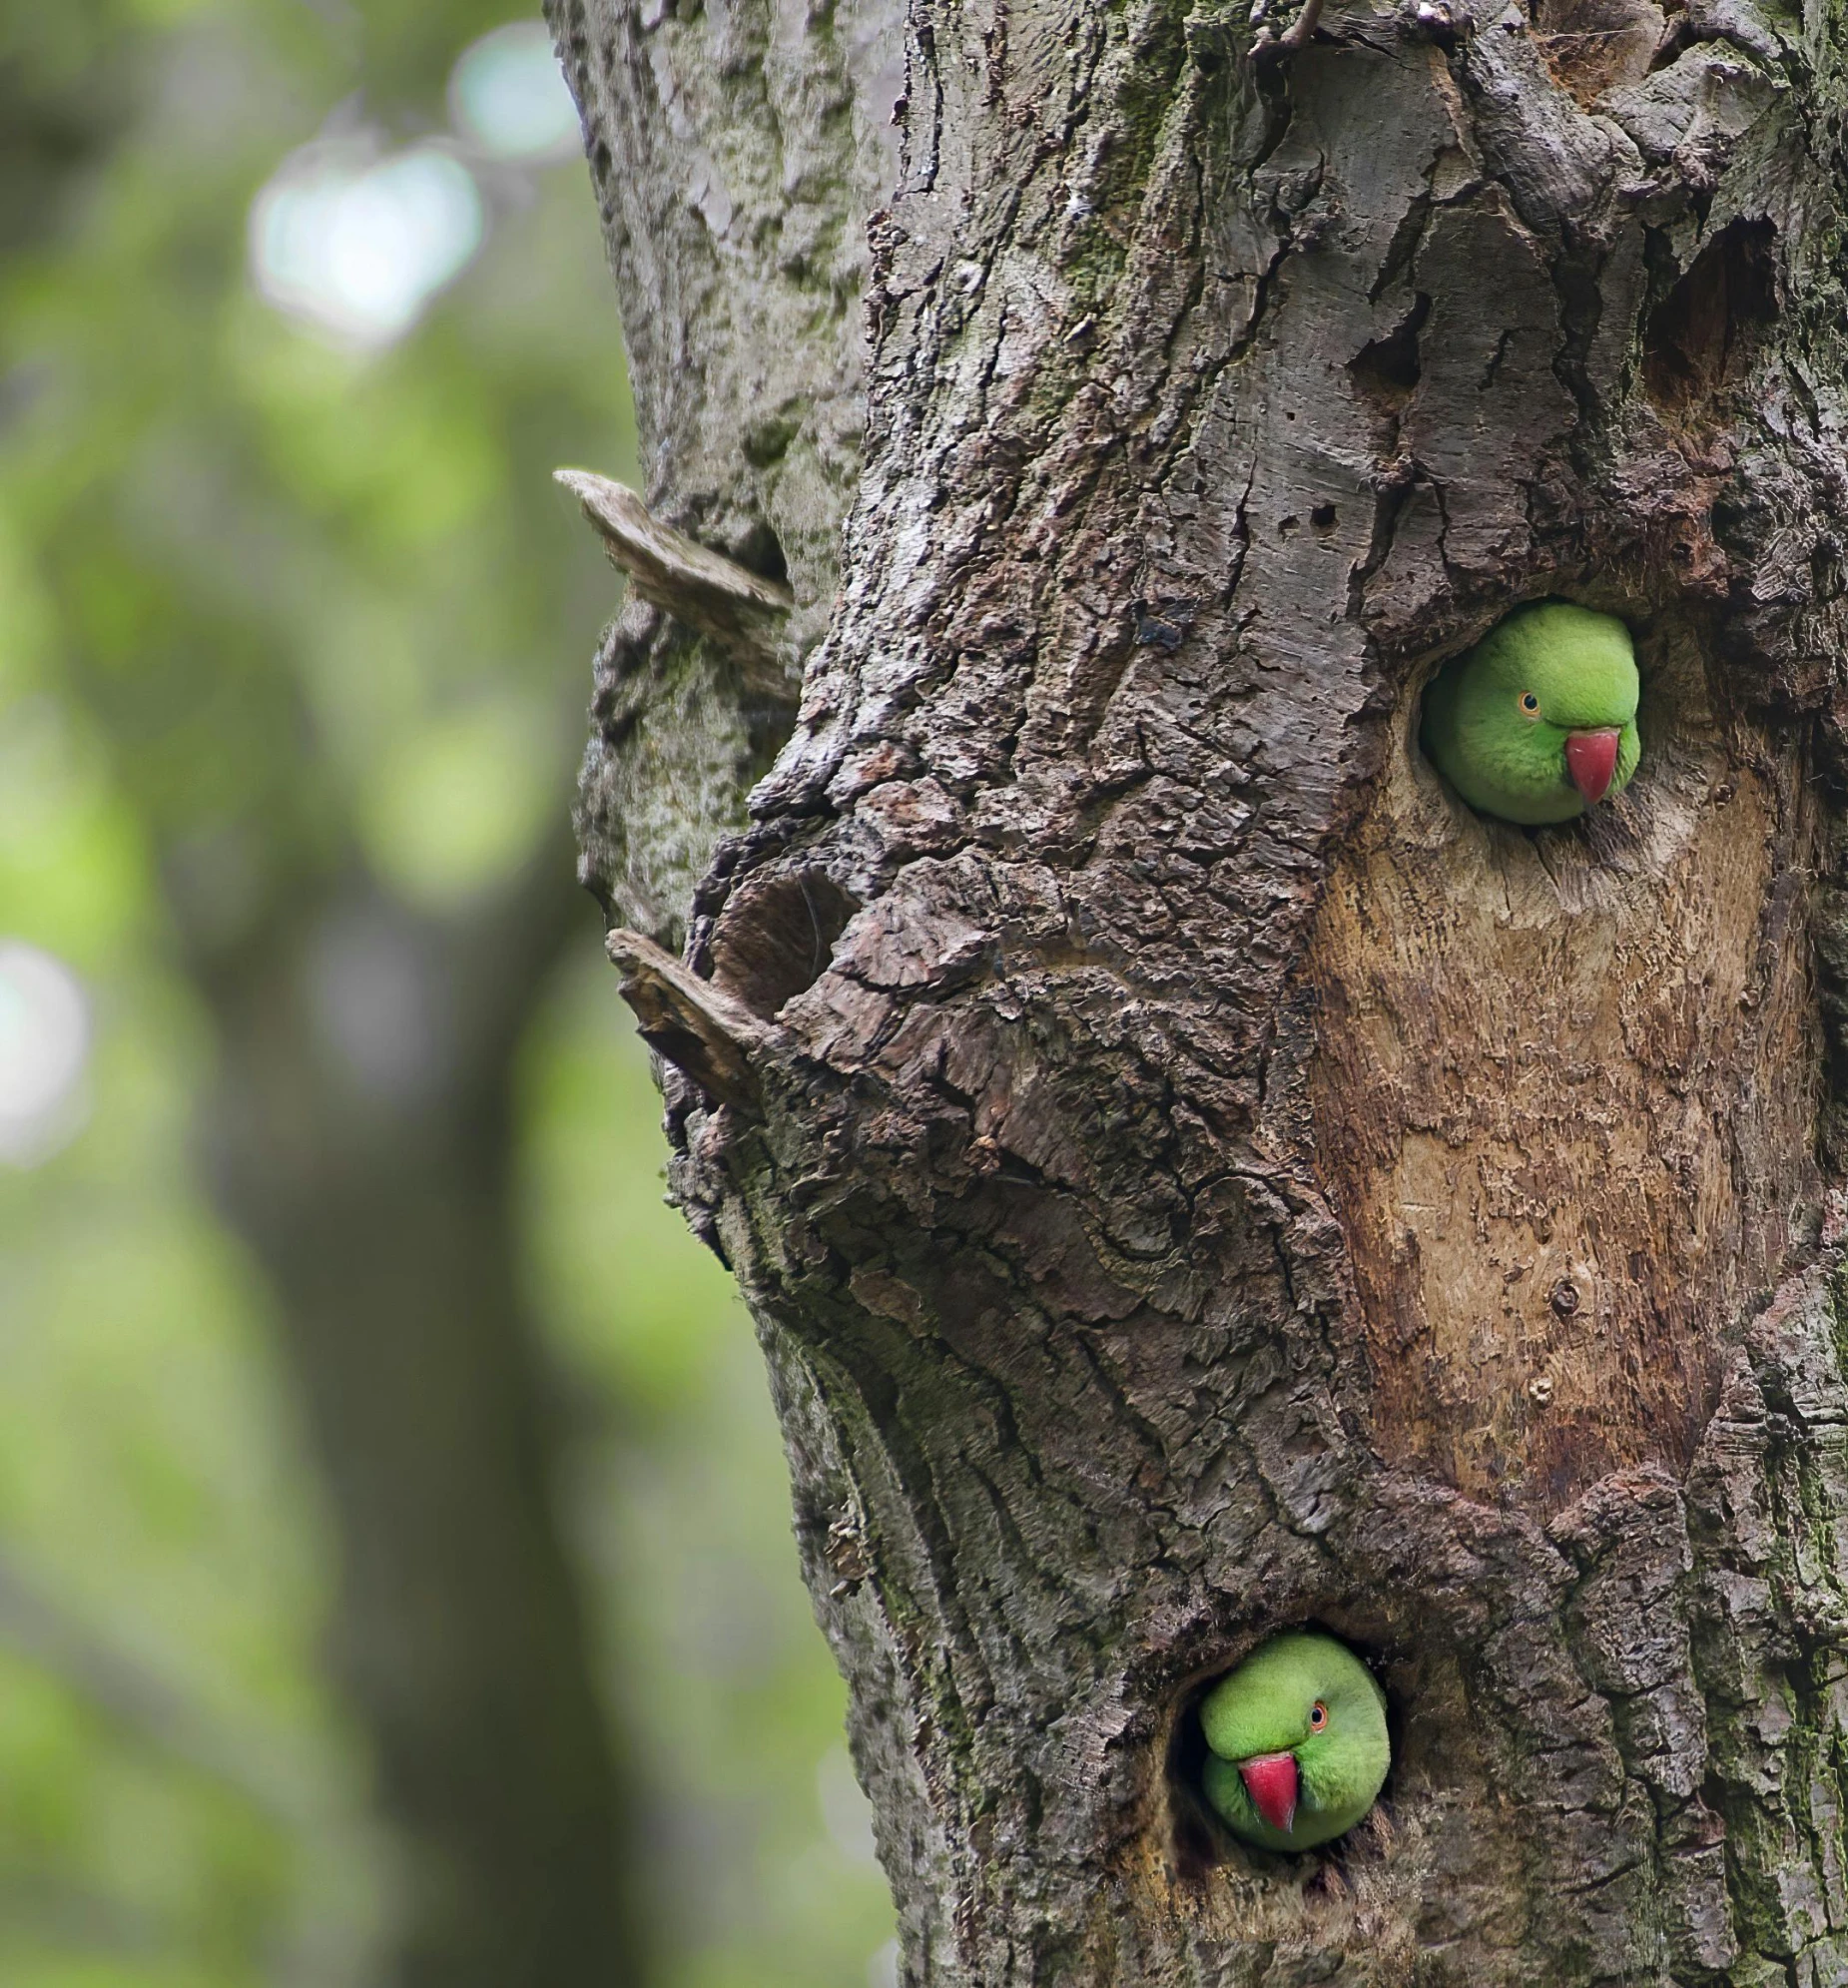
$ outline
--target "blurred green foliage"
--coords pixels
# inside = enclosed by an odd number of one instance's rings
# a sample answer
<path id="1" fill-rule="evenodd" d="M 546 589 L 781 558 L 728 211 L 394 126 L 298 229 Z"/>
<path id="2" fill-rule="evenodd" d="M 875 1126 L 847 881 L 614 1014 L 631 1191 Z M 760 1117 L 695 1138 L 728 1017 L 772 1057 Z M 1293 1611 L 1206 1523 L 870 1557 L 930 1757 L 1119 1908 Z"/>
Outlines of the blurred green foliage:
<path id="1" fill-rule="evenodd" d="M 617 329 L 582 165 L 471 160 L 489 221 L 484 248 L 403 338 L 362 350 L 265 303 L 246 266 L 251 205 L 296 149 L 332 136 L 387 151 L 446 132 L 445 86 L 456 57 L 506 16 L 462 0 L 102 0 L 7 11 L 0 37 L 0 934 L 43 948 L 81 976 L 94 1020 L 76 1127 L 33 1165 L 0 1165 L 0 1979 L 13 1988 L 364 1983 L 375 1978 L 394 1875 L 369 1811 L 363 1745 L 319 1673 L 331 1539 L 272 1337 L 262 1273 L 219 1225 L 192 1161 L 192 1120 L 215 1055 L 209 1015 L 183 964 L 314 875 L 360 860 L 407 902 L 441 913 L 512 878 L 562 832 L 592 645 L 616 584 L 546 471 L 564 460 L 635 474 Z M 641 1769 L 665 1982 L 692 1988 L 854 1988 L 881 1975 L 891 1912 L 840 1741 L 842 1694 L 797 1579 L 781 1457 L 754 1341 L 724 1275 L 662 1204 L 657 1098 L 598 952 L 588 900 L 582 943 L 519 1054 L 520 1161 L 529 1271 L 572 1420 L 567 1504 L 611 1704 Z"/>

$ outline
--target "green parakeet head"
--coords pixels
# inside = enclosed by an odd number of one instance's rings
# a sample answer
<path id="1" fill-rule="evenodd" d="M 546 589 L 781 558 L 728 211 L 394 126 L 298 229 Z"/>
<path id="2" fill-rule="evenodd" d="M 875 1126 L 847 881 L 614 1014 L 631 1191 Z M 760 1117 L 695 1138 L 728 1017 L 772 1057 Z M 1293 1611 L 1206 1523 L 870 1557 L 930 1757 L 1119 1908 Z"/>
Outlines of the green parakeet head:
<path id="1" fill-rule="evenodd" d="M 1368 1813 L 1378 1795 L 1392 1760 L 1384 1694 L 1360 1658 L 1340 1643 L 1324 1634 L 1294 1631 L 1263 1644 L 1208 1692 L 1199 1711 L 1209 1751 L 1202 1779 L 1207 1797 L 1235 1834 L 1248 1842 L 1273 1851 L 1298 1851 L 1341 1835 Z"/>
<path id="2" fill-rule="evenodd" d="M 1475 647 L 1446 665 L 1426 694 L 1422 738 L 1425 752 L 1463 798 L 1481 812 L 1527 826 L 1565 822 L 1624 789 L 1641 756 L 1635 723 L 1640 684 L 1628 631 L 1617 618 L 1562 601 L 1544 601 L 1521 608 L 1498 624 Z"/>

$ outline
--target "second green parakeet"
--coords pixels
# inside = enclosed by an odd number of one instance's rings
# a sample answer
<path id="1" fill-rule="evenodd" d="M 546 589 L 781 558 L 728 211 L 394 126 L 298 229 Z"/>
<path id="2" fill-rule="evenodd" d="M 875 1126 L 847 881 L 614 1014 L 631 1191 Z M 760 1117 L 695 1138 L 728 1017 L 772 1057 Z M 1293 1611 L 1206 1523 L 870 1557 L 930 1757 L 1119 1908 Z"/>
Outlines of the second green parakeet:
<path id="1" fill-rule="evenodd" d="M 1236 1835 L 1267 1850 L 1298 1851 L 1331 1839 L 1352 1827 L 1373 1807 L 1392 1760 L 1384 1694 L 1361 1659 L 1334 1638 L 1316 1632 L 1290 1632 L 1263 1645 L 1213 1687 L 1201 1704 L 1200 1715 L 1209 1750 L 1202 1779 L 1207 1798 Z"/>
<path id="2" fill-rule="evenodd" d="M 1459 794 L 1480 812 L 1523 825 L 1563 823 L 1625 788 L 1641 757 L 1636 715 L 1640 687 L 1628 630 L 1616 617 L 1553 599 L 1522 607 L 1498 624 L 1475 647 L 1447 664 L 1426 692 L 1421 740 L 1426 753 Z"/>

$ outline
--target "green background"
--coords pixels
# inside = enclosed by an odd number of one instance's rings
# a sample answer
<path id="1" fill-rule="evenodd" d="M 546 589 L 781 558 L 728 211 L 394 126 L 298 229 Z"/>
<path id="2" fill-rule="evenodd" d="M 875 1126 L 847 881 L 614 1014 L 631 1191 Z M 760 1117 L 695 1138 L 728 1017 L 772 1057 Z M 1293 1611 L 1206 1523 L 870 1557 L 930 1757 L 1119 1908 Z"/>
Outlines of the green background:
<path id="1" fill-rule="evenodd" d="M 175 865 L 233 917 L 249 863 L 294 877 L 352 861 L 432 916 L 462 911 L 563 842 L 592 649 L 619 585 L 548 469 L 572 461 L 638 481 L 615 316 L 585 170 L 576 158 L 482 171 L 489 226 L 482 250 L 401 339 L 358 350 L 274 309 L 253 285 L 246 242 L 253 201 L 292 152 L 324 134 L 366 130 L 385 151 L 446 130 L 452 64 L 506 14 L 450 0 L 146 0 L 97 6 L 11 3 L 0 37 L 0 935 L 44 949 L 81 977 L 95 1027 L 76 1130 L 33 1164 L 0 1164 L 0 1979 L 13 1988 L 380 1981 L 396 1895 L 362 1739 L 321 1663 L 333 1547 L 261 1267 L 217 1218 L 194 1154 L 214 1028 L 170 920 Z M 584 899 L 581 927 L 517 1051 L 517 1163 L 524 1266 L 568 1428 L 562 1503 L 612 1722 L 638 1770 L 660 1982 L 859 1987 L 890 1978 L 891 1911 L 841 1737 L 843 1696 L 797 1575 L 782 1462 L 756 1346 L 726 1276 L 663 1203 L 659 1104 Z"/>

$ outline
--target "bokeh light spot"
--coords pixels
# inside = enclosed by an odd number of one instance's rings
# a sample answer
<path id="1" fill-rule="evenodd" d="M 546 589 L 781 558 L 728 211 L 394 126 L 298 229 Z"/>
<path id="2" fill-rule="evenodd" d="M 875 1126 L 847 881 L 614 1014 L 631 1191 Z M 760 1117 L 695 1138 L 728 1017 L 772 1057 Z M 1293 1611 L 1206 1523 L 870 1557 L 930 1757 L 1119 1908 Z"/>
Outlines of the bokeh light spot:
<path id="1" fill-rule="evenodd" d="M 578 113 L 543 25 L 536 21 L 517 21 L 496 30 L 473 43 L 454 64 L 449 87 L 451 113 L 456 127 L 495 158 L 526 161 L 570 156 L 579 149 Z"/>
<path id="2" fill-rule="evenodd" d="M 531 857 L 550 820 L 563 826 L 562 757 L 554 750 L 542 720 L 512 699 L 493 699 L 427 723 L 381 755 L 359 799 L 359 819 L 368 854 L 381 875 L 407 902 L 432 913 L 453 912 L 508 882 Z"/>
<path id="3" fill-rule="evenodd" d="M 35 1165 L 67 1140 L 82 1122 L 81 1090 L 91 1042 L 89 1005 L 79 980 L 60 960 L 19 940 L 0 940 L 0 1160 L 20 1166 Z"/>
<path id="4" fill-rule="evenodd" d="M 367 140 L 309 145 L 287 158 L 253 204 L 249 242 L 254 276 L 261 293 L 277 308 L 362 345 L 385 344 L 410 329 L 432 297 L 459 274 L 480 247 L 486 226 L 481 198 L 471 173 L 450 152 L 425 144 L 380 160 Z"/>

